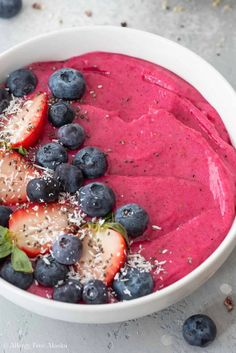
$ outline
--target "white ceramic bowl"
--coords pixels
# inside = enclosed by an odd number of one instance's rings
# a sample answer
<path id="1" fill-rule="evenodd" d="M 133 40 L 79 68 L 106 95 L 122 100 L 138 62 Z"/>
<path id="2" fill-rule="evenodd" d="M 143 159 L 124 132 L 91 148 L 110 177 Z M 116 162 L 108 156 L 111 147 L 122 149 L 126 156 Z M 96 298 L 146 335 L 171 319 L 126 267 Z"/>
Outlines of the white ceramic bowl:
<path id="1" fill-rule="evenodd" d="M 197 88 L 208 101 L 214 106 L 221 116 L 230 134 L 232 141 L 236 144 L 235 114 L 236 110 L 236 95 L 233 89 L 221 75 L 210 65 L 191 51 L 171 41 L 153 34 L 131 29 L 114 27 L 97 27 L 93 26 L 69 29 L 35 38 L 17 46 L 0 55 L 0 81 L 4 79 L 11 71 L 35 61 L 60 60 L 91 51 L 102 51 L 122 53 L 150 61 L 159 64 L 181 76 Z M 53 318 L 71 322 L 88 323 L 106 323 L 122 321 L 143 316 L 162 309 L 180 300 L 192 292 L 207 280 L 222 265 L 233 249 L 236 243 L 236 222 L 235 220 L 229 232 L 221 244 L 213 254 L 195 270 L 177 282 L 162 290 L 136 300 L 111 304 L 93 306 L 68 304 L 49 300 L 26 292 L 0 279 L 0 294 L 11 301 L 35 313 Z"/>

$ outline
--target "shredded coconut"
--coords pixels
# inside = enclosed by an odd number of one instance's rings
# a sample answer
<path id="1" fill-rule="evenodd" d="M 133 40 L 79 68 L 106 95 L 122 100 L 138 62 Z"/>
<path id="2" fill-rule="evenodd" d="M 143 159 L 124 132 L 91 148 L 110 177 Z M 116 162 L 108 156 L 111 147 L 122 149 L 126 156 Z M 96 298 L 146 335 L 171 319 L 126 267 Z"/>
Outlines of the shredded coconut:
<path id="1" fill-rule="evenodd" d="M 48 260 L 47 256 L 43 256 L 45 257 L 42 257 L 43 261 L 48 265 L 50 265 L 50 261 Z"/>
<path id="2" fill-rule="evenodd" d="M 149 272 L 151 271 L 153 267 L 151 263 L 144 258 L 141 254 L 137 253 L 130 253 L 129 255 L 128 253 L 126 265 L 127 266 L 132 268 L 136 268 L 143 272 Z"/>
<path id="3" fill-rule="evenodd" d="M 127 259 L 125 266 L 121 268 L 120 272 L 115 275 L 114 279 L 118 279 L 120 275 L 125 276 L 128 270 L 128 268 L 134 268 L 139 269 L 140 272 L 149 272 L 153 271 L 154 275 L 158 275 L 165 272 L 165 270 L 162 266 L 166 264 L 165 260 L 162 261 L 154 260 L 147 261 L 140 253 L 132 253 L 128 254 Z M 160 279 L 163 280 L 163 279 L 160 275 Z"/>
<path id="4" fill-rule="evenodd" d="M 152 229 L 155 230 L 162 230 L 162 228 L 160 226 L 156 225 L 152 225 Z"/>
<path id="5" fill-rule="evenodd" d="M 5 121 L 0 121 L 0 126 L 3 128 L 0 132 L 0 142 L 5 143 L 13 143 L 17 141 L 21 138 L 23 132 L 26 128 L 31 129 L 32 127 L 30 122 L 24 120 L 25 116 L 24 111 L 28 111 L 33 102 L 32 100 L 25 101 L 24 99 L 20 98 L 13 97 L 8 107 L 4 110 L 2 114 L 0 114 L 0 119 Z"/>
<path id="6" fill-rule="evenodd" d="M 0 119 L 6 119 L 8 120 L 6 116 L 12 115 L 14 114 L 18 114 L 22 109 L 23 103 L 24 105 L 24 100 L 21 98 L 14 97 L 12 94 L 11 99 L 9 105 L 3 111 L 1 115 L 0 113 Z"/>
<path id="7" fill-rule="evenodd" d="M 84 216 L 84 215 L 81 210 L 76 210 L 75 208 L 72 213 L 68 213 L 68 221 L 72 224 L 78 226 L 76 227 L 80 227 L 81 225 L 85 223 Z"/>
<path id="8" fill-rule="evenodd" d="M 43 175 L 47 177 L 52 177 L 53 173 L 53 170 L 52 170 L 48 168 L 46 168 L 34 163 L 33 165 L 34 167 L 39 169 L 43 171 L 44 174 Z"/>
<path id="9" fill-rule="evenodd" d="M 125 293 L 123 294 L 126 294 L 130 296 L 131 298 L 131 293 L 129 289 L 127 288 L 125 288 L 123 292 Z"/>

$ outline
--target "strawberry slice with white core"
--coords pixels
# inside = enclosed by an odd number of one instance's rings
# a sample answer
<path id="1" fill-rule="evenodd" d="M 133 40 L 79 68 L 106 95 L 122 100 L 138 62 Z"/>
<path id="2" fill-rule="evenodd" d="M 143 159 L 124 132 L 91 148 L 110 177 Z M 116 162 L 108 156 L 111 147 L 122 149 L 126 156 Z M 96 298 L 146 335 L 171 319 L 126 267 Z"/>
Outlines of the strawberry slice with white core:
<path id="1" fill-rule="evenodd" d="M 124 264 L 126 260 L 127 244 L 122 234 L 115 230 L 104 228 L 102 226 L 97 229 L 85 228 L 82 237 L 81 236 L 83 246 L 82 255 L 80 261 L 73 266 L 72 275 L 73 278 L 73 274 L 79 277 L 83 283 L 91 279 L 98 279 L 103 281 L 107 285 L 111 284 L 112 281 L 116 274 Z"/>
<path id="2" fill-rule="evenodd" d="M 29 148 L 35 144 L 39 138 L 42 132 L 45 122 L 47 114 L 48 104 L 48 98 L 46 94 L 42 93 L 37 95 L 31 100 L 18 100 L 16 104 L 17 104 L 17 109 L 12 108 L 14 112 L 9 111 L 9 115 L 5 117 L 1 124 L 3 126 L 0 132 L 0 141 L 14 148 L 19 147 Z"/>
<path id="3" fill-rule="evenodd" d="M 43 254 L 49 251 L 53 242 L 57 238 L 59 234 L 63 234 L 69 225 L 68 218 L 68 212 L 70 212 L 69 206 L 58 204 L 32 204 L 25 208 L 19 209 L 12 214 L 9 223 L 9 228 L 11 236 L 19 248 L 26 252 L 29 257 L 34 257 L 40 254 Z"/>
<path id="4" fill-rule="evenodd" d="M 16 152 L 12 151 L 0 151 L 0 203 L 7 205 L 14 205 L 20 203 L 27 202 L 26 186 L 31 179 L 39 176 L 39 173 L 36 168 L 26 161 L 25 158 Z"/>

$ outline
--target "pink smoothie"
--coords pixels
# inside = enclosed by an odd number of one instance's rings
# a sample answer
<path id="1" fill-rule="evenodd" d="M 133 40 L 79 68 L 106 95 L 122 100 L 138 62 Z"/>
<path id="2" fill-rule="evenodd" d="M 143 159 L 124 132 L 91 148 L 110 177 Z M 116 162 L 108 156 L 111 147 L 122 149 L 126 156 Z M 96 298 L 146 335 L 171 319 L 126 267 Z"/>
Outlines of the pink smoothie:
<path id="1" fill-rule="evenodd" d="M 87 85 L 86 94 L 80 102 L 72 102 L 77 111 L 76 121 L 84 127 L 87 137 L 84 146 L 96 146 L 107 152 L 109 167 L 107 175 L 98 180 L 110 186 L 116 194 L 118 207 L 127 203 L 138 203 L 146 209 L 150 218 L 149 226 L 144 235 L 132 243 L 131 248 L 133 252 L 139 251 L 147 260 L 154 259 L 162 264 L 162 271 L 154 270 L 155 290 L 160 289 L 180 279 L 202 263 L 220 244 L 227 234 L 235 215 L 236 154 L 222 120 L 215 110 L 201 95 L 196 89 L 176 75 L 157 65 L 131 57 L 111 53 L 93 52 L 61 62 L 51 62 L 35 63 L 30 66 L 37 76 L 39 81 L 36 91 L 45 91 L 51 95 L 47 82 L 50 75 L 57 69 L 64 67 L 76 68 L 84 74 Z M 48 123 L 39 145 L 43 144 L 56 137 L 57 130 Z M 48 297 L 51 292 L 34 285 L 29 291 Z"/>

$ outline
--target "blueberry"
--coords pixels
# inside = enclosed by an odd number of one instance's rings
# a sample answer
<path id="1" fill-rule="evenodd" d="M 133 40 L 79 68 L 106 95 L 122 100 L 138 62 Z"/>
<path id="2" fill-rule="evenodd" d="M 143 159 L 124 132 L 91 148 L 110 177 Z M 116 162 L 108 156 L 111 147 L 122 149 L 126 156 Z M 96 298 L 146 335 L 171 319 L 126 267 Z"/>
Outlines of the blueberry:
<path id="1" fill-rule="evenodd" d="M 35 279 L 43 286 L 48 287 L 53 287 L 58 284 L 59 281 L 64 281 L 68 272 L 68 267 L 62 264 L 60 264 L 51 256 L 47 256 L 38 259 L 36 265 L 34 275 Z"/>
<path id="2" fill-rule="evenodd" d="M 7 80 L 6 85 L 9 89 L 12 94 L 16 97 L 22 97 L 31 93 L 35 90 L 38 81 L 36 76 L 35 75 L 31 70 L 27 69 L 18 69 L 10 74 Z"/>
<path id="3" fill-rule="evenodd" d="M 0 206 L 0 226 L 4 227 L 8 227 L 8 223 L 9 223 L 10 216 L 12 213 L 13 212 L 11 208 L 4 206 Z"/>
<path id="4" fill-rule="evenodd" d="M 206 346 L 214 340 L 216 336 L 217 330 L 216 326 L 212 319 L 206 315 L 201 314 L 197 314 L 190 317 L 184 322 L 183 327 L 183 336 L 186 341 L 191 345 L 193 346 L 204 347 Z"/>
<path id="5" fill-rule="evenodd" d="M 8 107 L 11 99 L 11 95 L 10 94 L 6 89 L 2 88 L 0 88 L 0 114 Z"/>
<path id="6" fill-rule="evenodd" d="M 82 187 L 79 192 L 79 200 L 81 209 L 88 215 L 92 217 L 102 217 L 108 214 L 113 208 L 115 204 L 115 197 L 114 193 L 111 188 L 101 183 L 95 182 Z"/>
<path id="7" fill-rule="evenodd" d="M 56 71 L 50 76 L 48 84 L 50 89 L 55 97 L 63 99 L 73 100 L 76 99 L 80 99 L 84 95 L 86 87 L 85 81 L 82 73 L 77 70 L 70 68 L 63 68 Z"/>
<path id="8" fill-rule="evenodd" d="M 104 304 L 108 302 L 108 293 L 107 289 L 105 285 L 102 281 L 98 280 L 91 280 L 85 284 L 83 289 L 83 293 L 82 295 L 84 303 L 89 304 Z"/>
<path id="9" fill-rule="evenodd" d="M 47 177 L 43 178 L 37 178 L 33 179 L 28 182 L 26 190 L 27 194 L 28 197 L 31 202 L 44 202 L 48 203 L 57 201 L 59 196 L 60 188 L 59 182 L 57 180 L 50 177 Z"/>
<path id="10" fill-rule="evenodd" d="M 17 15 L 20 11 L 22 7 L 22 0 L 0 0 L 0 17 L 3 18 L 8 19 L 13 17 Z"/>
<path id="11" fill-rule="evenodd" d="M 83 287 L 80 281 L 72 279 L 68 279 L 64 284 L 54 287 L 53 295 L 53 299 L 58 301 L 72 303 L 77 303 L 81 300 Z"/>
<path id="12" fill-rule="evenodd" d="M 73 164 L 77 166 L 81 169 L 83 173 L 86 178 L 96 178 L 104 175 L 106 171 L 108 166 L 107 163 L 106 155 L 99 149 L 95 147 L 86 147 L 82 149 L 76 154 L 76 155 L 74 159 Z"/>
<path id="13" fill-rule="evenodd" d="M 31 273 L 27 273 L 15 271 L 12 266 L 10 260 L 6 260 L 6 261 L 3 265 L 0 271 L 0 275 L 3 279 L 19 288 L 24 289 L 28 289 L 31 285 L 33 282 L 33 274 Z"/>
<path id="14" fill-rule="evenodd" d="M 113 282 L 112 286 L 119 300 L 129 300 L 141 297 L 150 294 L 153 290 L 154 284 L 152 276 L 149 272 L 143 272 L 136 268 L 126 268 L 128 269 L 122 272 L 118 276 Z"/>
<path id="15" fill-rule="evenodd" d="M 49 169 L 55 170 L 58 165 L 62 163 L 66 163 L 68 160 L 68 156 L 66 151 L 64 147 L 57 143 L 48 143 L 39 148 L 36 154 L 36 161 L 39 165 Z"/>
<path id="16" fill-rule="evenodd" d="M 76 149 L 82 145 L 84 143 L 85 139 L 85 133 L 83 127 L 78 124 L 68 124 L 59 128 L 58 133 L 59 142 L 69 149 L 72 150 Z"/>
<path id="17" fill-rule="evenodd" d="M 128 204 L 123 206 L 116 210 L 115 215 L 115 222 L 120 223 L 126 230 L 129 236 L 135 238 L 143 234 L 145 230 L 147 227 L 149 219 L 147 212 L 140 206 L 136 204 Z"/>
<path id="18" fill-rule="evenodd" d="M 70 193 L 74 193 L 79 190 L 83 183 L 84 178 L 81 170 L 75 166 L 71 165 L 67 163 L 63 163 L 58 166 L 57 167 L 54 173 L 54 178 L 59 181 L 61 191 L 67 192 Z"/>
<path id="19" fill-rule="evenodd" d="M 75 113 L 73 109 L 68 103 L 61 101 L 58 102 L 50 106 L 48 113 L 48 120 L 56 127 L 60 127 L 67 124 L 72 123 L 75 117 Z"/>
<path id="20" fill-rule="evenodd" d="M 52 254 L 56 261 L 64 265 L 71 265 L 76 263 L 80 258 L 82 254 L 82 243 L 78 236 L 76 236 L 72 234 L 63 234 L 58 237 L 58 238 L 54 243 L 52 249 Z"/>

